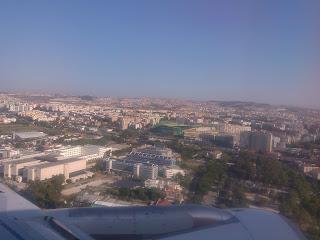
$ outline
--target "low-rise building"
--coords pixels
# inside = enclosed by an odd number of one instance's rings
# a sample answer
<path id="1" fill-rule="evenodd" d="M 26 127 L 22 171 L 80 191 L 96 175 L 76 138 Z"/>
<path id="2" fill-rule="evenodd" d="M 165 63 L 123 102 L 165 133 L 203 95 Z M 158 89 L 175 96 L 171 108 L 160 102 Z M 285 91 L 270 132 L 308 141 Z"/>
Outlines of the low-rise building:
<path id="1" fill-rule="evenodd" d="M 167 178 L 172 178 L 178 174 L 182 174 L 180 175 L 185 176 L 185 171 L 179 167 L 177 166 L 171 166 L 173 167 L 169 167 L 164 170 L 164 176 Z"/>

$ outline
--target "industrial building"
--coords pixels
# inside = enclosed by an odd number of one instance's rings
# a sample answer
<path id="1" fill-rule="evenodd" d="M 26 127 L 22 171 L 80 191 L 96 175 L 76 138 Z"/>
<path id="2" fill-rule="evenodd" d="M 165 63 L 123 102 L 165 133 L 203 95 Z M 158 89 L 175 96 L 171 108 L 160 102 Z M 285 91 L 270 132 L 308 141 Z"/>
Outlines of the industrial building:
<path id="1" fill-rule="evenodd" d="M 65 179 L 69 179 L 70 174 L 78 171 L 86 169 L 86 160 L 82 159 L 70 159 L 54 162 L 48 162 L 33 158 L 28 159 L 14 160 L 8 161 L 3 164 L 4 177 L 10 178 L 14 178 L 20 175 L 24 181 L 37 180 L 43 180 L 51 178 L 56 175 L 64 175 Z"/>
<path id="2" fill-rule="evenodd" d="M 8 159 L 2 162 L 1 168 L 4 177 L 13 178 L 19 176 L 25 181 L 43 180 L 51 178 L 56 175 L 63 175 L 67 179 L 71 177 L 75 179 L 88 176 L 91 174 L 81 174 L 84 176 L 78 176 L 81 171 L 85 170 L 87 166 L 87 162 L 103 158 L 107 152 L 113 149 L 91 145 L 86 145 L 84 146 L 72 146 L 64 147 L 46 152 L 46 154 L 25 159 L 8 160 Z M 131 167 L 131 171 L 133 171 L 133 167 Z"/>
<path id="3" fill-rule="evenodd" d="M 26 167 L 31 166 L 37 164 L 39 164 L 41 161 L 37 159 L 31 158 L 29 159 L 25 159 L 19 160 L 21 159 L 16 160 L 12 160 L 4 163 L 3 165 L 3 169 L 4 177 L 6 177 L 10 178 L 15 177 L 19 175 L 23 176 L 23 169 Z"/>
<path id="4" fill-rule="evenodd" d="M 58 175 L 62 175 L 66 178 L 64 179 L 68 179 L 70 178 L 70 174 L 76 172 L 86 169 L 86 160 L 82 159 L 66 159 L 68 160 L 64 160 L 56 162 L 50 162 L 42 164 L 41 163 L 37 165 L 33 165 L 26 168 L 27 174 L 27 181 L 43 180 L 52 178 L 54 176 Z"/>
<path id="5" fill-rule="evenodd" d="M 13 139 L 18 140 L 24 141 L 33 140 L 42 139 L 46 137 L 48 135 L 42 132 L 38 132 L 34 131 L 35 132 L 14 132 L 13 135 Z"/>

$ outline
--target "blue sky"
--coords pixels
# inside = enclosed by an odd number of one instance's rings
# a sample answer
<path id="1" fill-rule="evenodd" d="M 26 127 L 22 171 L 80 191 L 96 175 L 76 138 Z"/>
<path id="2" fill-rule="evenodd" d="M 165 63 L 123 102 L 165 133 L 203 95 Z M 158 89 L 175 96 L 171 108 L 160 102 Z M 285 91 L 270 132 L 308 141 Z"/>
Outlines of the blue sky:
<path id="1" fill-rule="evenodd" d="M 59 0 L 51 1 L 45 0 L 33 1 L 1 0 L 0 8 L 0 91 L 32 91 L 55 92 L 70 94 L 89 94 L 102 96 L 129 97 L 163 97 L 220 100 L 237 100 L 320 107 L 320 1 L 316 0 L 179 0 L 139 1 L 127 0 L 103 1 Z"/>

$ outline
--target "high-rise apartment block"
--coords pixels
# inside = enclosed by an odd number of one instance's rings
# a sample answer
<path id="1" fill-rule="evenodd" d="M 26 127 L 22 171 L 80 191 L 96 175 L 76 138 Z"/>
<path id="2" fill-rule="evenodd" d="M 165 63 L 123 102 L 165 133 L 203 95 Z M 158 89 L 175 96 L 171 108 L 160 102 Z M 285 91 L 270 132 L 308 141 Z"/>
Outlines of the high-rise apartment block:
<path id="1" fill-rule="evenodd" d="M 240 146 L 248 149 L 252 151 L 261 152 L 272 152 L 272 138 L 273 138 L 271 133 L 261 132 L 243 132 L 241 133 L 240 142 Z"/>

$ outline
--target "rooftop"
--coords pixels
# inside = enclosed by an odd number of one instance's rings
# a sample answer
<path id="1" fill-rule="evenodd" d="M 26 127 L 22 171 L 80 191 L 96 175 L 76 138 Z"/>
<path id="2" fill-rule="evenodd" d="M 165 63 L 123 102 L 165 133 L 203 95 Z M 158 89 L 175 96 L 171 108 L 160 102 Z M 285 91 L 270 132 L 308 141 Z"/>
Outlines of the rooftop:
<path id="1" fill-rule="evenodd" d="M 23 139 L 28 139 L 41 138 L 47 136 L 45 133 L 41 132 L 18 132 L 14 133 L 15 136 L 20 138 Z"/>
<path id="2" fill-rule="evenodd" d="M 11 164 L 20 164 L 29 162 L 33 162 L 40 161 L 40 160 L 33 158 L 29 158 L 25 159 L 19 159 L 9 160 L 4 163 Z"/>
<path id="3" fill-rule="evenodd" d="M 52 166 L 62 165 L 68 163 L 79 161 L 85 161 L 85 160 L 77 158 L 71 158 L 73 159 L 60 160 L 62 161 L 54 162 L 49 162 L 44 164 L 40 163 L 37 165 L 32 166 L 33 168 L 36 167 L 41 169 L 43 168 L 54 167 Z"/>

